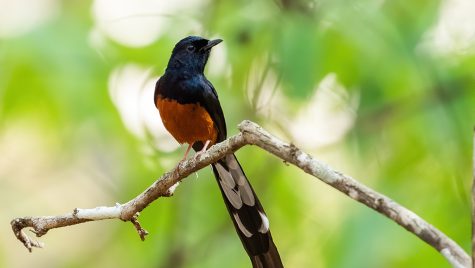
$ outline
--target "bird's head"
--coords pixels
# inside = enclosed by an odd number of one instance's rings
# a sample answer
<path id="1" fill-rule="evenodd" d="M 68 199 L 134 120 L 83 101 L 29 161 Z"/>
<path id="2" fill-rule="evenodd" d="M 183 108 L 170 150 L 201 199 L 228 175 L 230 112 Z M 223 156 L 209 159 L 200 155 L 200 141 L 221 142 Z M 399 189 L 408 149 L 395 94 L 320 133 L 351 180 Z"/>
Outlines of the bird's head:
<path id="1" fill-rule="evenodd" d="M 220 39 L 209 40 L 201 37 L 195 36 L 188 36 L 177 43 L 174 48 L 168 65 L 167 69 L 181 69 L 186 70 L 192 72 L 203 72 L 209 56 L 212 47 L 213 47 L 223 41 Z"/>

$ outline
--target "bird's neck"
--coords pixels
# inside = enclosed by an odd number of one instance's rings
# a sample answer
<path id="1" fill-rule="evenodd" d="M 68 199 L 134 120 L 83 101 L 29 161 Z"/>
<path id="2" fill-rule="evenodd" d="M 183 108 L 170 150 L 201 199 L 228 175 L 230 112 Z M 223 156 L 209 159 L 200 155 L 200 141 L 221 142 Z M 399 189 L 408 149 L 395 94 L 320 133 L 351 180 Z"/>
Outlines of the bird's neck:
<path id="1" fill-rule="evenodd" d="M 169 62 L 166 70 L 169 71 L 181 72 L 192 75 L 197 75 L 201 74 L 201 76 L 204 72 L 205 64 L 200 64 L 197 62 L 192 61 L 187 63 L 187 62 L 177 58 L 172 57 Z"/>
<path id="2" fill-rule="evenodd" d="M 165 74 L 168 78 L 173 80 L 176 79 L 186 80 L 191 79 L 198 76 L 204 76 L 203 72 L 195 69 L 189 68 L 179 67 L 181 68 L 171 67 L 170 66 L 166 68 Z"/>

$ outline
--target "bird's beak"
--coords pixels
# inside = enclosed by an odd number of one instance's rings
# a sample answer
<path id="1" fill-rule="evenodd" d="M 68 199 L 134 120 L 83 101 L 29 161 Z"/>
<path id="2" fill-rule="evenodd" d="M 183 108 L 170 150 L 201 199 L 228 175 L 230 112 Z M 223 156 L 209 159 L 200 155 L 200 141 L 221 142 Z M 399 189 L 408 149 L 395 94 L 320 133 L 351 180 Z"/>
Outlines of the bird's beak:
<path id="1" fill-rule="evenodd" d="M 208 42 L 205 46 L 200 49 L 202 51 L 206 51 L 210 50 L 210 49 L 223 41 L 222 39 L 216 39 L 212 40 L 208 41 Z"/>

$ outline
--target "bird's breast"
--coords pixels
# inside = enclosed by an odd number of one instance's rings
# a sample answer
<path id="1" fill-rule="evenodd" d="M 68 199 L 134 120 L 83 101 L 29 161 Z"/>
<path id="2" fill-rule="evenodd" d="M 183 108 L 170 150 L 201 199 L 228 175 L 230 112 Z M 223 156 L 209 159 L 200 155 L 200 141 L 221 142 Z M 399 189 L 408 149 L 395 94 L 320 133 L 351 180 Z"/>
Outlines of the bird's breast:
<path id="1" fill-rule="evenodd" d="M 204 107 L 203 107 L 198 103 L 191 103 L 183 104 L 171 98 L 165 98 L 158 94 L 155 101 L 163 123 L 168 132 L 180 143 L 185 143 L 192 144 L 198 141 L 200 141 L 204 143 L 209 140 L 213 144 L 216 142 L 217 132 L 215 125 L 211 117 Z"/>

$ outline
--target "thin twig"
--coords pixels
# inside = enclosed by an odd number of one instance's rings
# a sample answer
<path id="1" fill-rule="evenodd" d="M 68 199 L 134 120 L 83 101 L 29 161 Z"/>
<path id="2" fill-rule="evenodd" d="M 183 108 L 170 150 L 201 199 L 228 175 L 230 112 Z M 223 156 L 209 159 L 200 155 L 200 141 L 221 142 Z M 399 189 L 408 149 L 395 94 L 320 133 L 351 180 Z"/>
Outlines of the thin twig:
<path id="1" fill-rule="evenodd" d="M 32 227 L 37 236 L 41 236 L 51 229 L 89 221 L 116 218 L 126 221 L 132 221 L 142 239 L 145 237 L 144 231 L 138 222 L 136 214 L 144 209 L 152 202 L 161 196 L 169 196 L 173 192 L 170 188 L 189 175 L 203 168 L 246 145 L 253 144 L 271 153 L 288 163 L 295 165 L 307 173 L 319 179 L 353 199 L 373 209 L 389 218 L 433 247 L 441 253 L 453 267 L 461 267 L 466 268 L 470 267 L 471 260 L 467 253 L 458 245 L 443 233 L 411 211 L 385 196 L 373 190 L 350 177 L 334 170 L 291 144 L 286 143 L 273 136 L 255 123 L 248 121 L 244 121 L 238 126 L 241 132 L 220 143 L 213 146 L 207 151 L 194 158 L 181 162 L 176 169 L 166 173 L 142 193 L 130 201 L 122 205 L 118 204 L 112 207 L 99 207 L 91 209 L 75 209 L 73 213 L 56 217 L 52 216 L 44 217 L 28 217 L 15 219 L 11 222 L 13 230 L 17 238 L 30 250 L 38 245 L 26 236 L 22 230 L 27 227 Z"/>
<path id="2" fill-rule="evenodd" d="M 139 212 L 137 212 L 130 220 L 136 229 L 142 241 L 146 240 L 145 239 L 145 236 L 149 234 L 145 229 L 143 229 L 141 225 L 138 221 Z"/>

